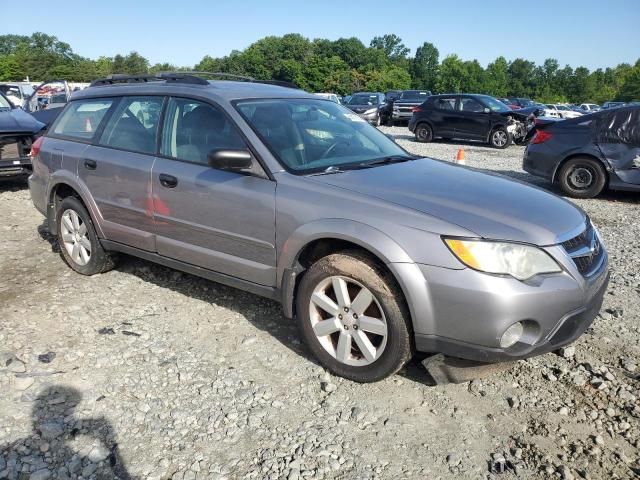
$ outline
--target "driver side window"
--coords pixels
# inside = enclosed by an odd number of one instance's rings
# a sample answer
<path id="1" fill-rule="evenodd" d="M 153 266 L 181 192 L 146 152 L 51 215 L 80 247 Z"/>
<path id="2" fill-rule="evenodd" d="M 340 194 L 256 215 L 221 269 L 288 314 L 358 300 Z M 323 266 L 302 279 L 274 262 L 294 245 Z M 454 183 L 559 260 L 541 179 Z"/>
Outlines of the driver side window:
<path id="1" fill-rule="evenodd" d="M 482 113 L 484 110 L 484 106 L 474 99 L 470 98 L 462 98 L 460 104 L 460 109 L 465 112 Z"/>
<path id="2" fill-rule="evenodd" d="M 206 103 L 190 99 L 170 98 L 165 118 L 161 149 L 161 154 L 168 157 L 200 164 L 207 165 L 209 153 L 213 150 L 222 149 L 243 149 L 247 148 L 246 144 L 235 127 L 219 109 Z"/>

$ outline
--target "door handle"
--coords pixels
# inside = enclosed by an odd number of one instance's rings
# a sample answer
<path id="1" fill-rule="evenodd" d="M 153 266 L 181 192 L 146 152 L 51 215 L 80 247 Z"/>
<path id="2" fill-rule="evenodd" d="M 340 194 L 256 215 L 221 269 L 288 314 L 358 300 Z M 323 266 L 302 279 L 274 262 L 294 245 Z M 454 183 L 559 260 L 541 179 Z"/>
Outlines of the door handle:
<path id="1" fill-rule="evenodd" d="M 95 170 L 97 166 L 97 162 L 95 160 L 89 159 L 85 159 L 84 162 L 84 167 L 90 170 Z"/>
<path id="2" fill-rule="evenodd" d="M 162 173 L 159 176 L 159 178 L 161 185 L 167 188 L 174 188 L 176 187 L 178 183 L 178 179 L 174 176 Z"/>

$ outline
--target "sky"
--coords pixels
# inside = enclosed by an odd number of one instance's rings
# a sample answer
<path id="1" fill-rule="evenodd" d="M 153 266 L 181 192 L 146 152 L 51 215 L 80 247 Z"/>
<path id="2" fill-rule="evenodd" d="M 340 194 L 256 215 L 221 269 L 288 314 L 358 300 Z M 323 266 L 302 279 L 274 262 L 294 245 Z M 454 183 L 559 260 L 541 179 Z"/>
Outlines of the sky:
<path id="1" fill-rule="evenodd" d="M 70 44 L 76 53 L 92 58 L 136 51 L 154 63 L 165 61 L 180 66 L 193 66 L 206 55 L 217 57 L 227 55 L 234 49 L 241 50 L 265 36 L 299 33 L 310 39 L 323 38 L 358 37 L 366 46 L 374 36 L 394 33 L 401 37 L 413 56 L 416 48 L 427 40 L 439 49 L 441 57 L 455 53 L 465 60 L 476 59 L 484 66 L 501 55 L 510 60 L 520 57 L 540 63 L 549 57 L 558 59 L 560 65 L 585 66 L 591 69 L 613 66 L 623 62 L 634 63 L 640 56 L 640 0 L 543 0 L 507 2 L 503 0 L 388 1 L 336 0 L 311 1 L 299 0 L 110 0 L 106 2 L 65 0 L 63 8 L 51 8 L 32 17 L 44 21 L 3 22 L 0 32 L 29 35 L 35 31 L 42 31 Z"/>

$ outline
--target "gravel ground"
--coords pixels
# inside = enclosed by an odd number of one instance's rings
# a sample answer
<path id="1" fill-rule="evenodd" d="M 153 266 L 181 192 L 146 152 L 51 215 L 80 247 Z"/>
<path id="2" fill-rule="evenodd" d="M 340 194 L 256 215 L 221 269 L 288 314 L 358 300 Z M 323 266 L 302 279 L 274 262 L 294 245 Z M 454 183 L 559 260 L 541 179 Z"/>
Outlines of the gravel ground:
<path id="1" fill-rule="evenodd" d="M 422 368 L 415 361 L 396 376 L 375 384 L 362 385 L 333 377 L 317 365 L 300 342 L 294 325 L 283 317 L 277 303 L 129 257 L 122 257 L 116 270 L 92 278 L 77 275 L 64 265 L 39 213 L 33 208 L 24 179 L 0 181 L 0 479 L 134 478 L 157 479 L 285 478 L 289 479 L 442 478 L 549 478 L 626 479 L 640 476 L 640 246 L 639 195 L 609 193 L 596 200 L 579 201 L 600 229 L 611 256 L 612 279 L 603 309 L 592 328 L 572 346 L 559 352 L 519 362 L 506 371 L 460 385 L 430 386 Z M 467 164 L 539 184 L 521 171 L 522 147 L 501 151 L 465 143 Z M 447 160 L 454 159 L 458 143 L 416 144 L 405 128 L 382 128 L 412 152 Z"/>

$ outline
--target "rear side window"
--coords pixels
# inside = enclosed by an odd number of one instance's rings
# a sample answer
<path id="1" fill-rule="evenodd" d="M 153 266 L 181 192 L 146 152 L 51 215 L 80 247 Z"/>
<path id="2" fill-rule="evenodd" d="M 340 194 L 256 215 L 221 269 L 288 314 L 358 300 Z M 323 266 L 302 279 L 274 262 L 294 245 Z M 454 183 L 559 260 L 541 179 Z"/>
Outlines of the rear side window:
<path id="1" fill-rule="evenodd" d="M 86 140 L 91 140 L 94 136 L 102 120 L 113 103 L 114 99 L 91 99 L 87 100 L 72 101 L 60 116 L 53 127 L 53 133 L 57 135 Z"/>
<path id="2" fill-rule="evenodd" d="M 456 98 L 437 98 L 434 102 L 434 106 L 436 109 L 445 110 L 455 110 Z"/>
<path id="3" fill-rule="evenodd" d="M 163 101 L 163 97 L 124 97 L 116 107 L 105 128 L 99 141 L 101 145 L 129 150 L 142 153 L 154 154 L 156 150 L 156 138 Z"/>

